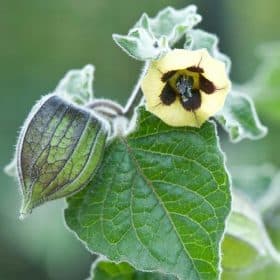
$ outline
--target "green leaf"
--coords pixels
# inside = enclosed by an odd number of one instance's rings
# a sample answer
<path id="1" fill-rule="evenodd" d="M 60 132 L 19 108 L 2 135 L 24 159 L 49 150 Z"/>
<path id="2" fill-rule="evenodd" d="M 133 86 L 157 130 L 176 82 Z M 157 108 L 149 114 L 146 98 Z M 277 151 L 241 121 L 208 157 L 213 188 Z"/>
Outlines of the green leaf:
<path id="1" fill-rule="evenodd" d="M 280 103 L 280 66 L 279 62 L 280 58 L 280 42 L 277 43 L 270 43 L 263 46 L 259 49 L 259 53 L 262 60 L 261 64 L 252 80 L 245 86 L 248 91 L 252 92 L 258 111 L 264 115 L 272 120 L 280 122 L 280 109 L 279 111 Z"/>
<path id="2" fill-rule="evenodd" d="M 138 60 L 150 60 L 159 58 L 163 52 L 163 48 L 159 47 L 157 40 L 152 36 L 143 28 L 137 28 L 132 30 L 131 30 L 129 34 L 125 36 L 116 34 L 112 35 L 114 40 L 121 49 L 125 51 L 128 55 Z"/>
<path id="3" fill-rule="evenodd" d="M 272 264 L 268 264 L 264 266 L 263 265 L 259 265 L 256 269 L 238 273 L 237 272 L 227 271 L 223 273 L 222 280 L 275 280 L 280 278 L 280 269 L 279 265 Z"/>
<path id="4" fill-rule="evenodd" d="M 238 142 L 244 139 L 248 139 L 255 140 L 259 139 L 263 137 L 267 134 L 267 128 L 261 124 L 252 101 L 249 97 L 235 91 L 231 91 L 226 100 L 225 104 L 222 110 L 215 117 L 216 119 L 229 134 L 230 138 L 233 142 Z"/>
<path id="5" fill-rule="evenodd" d="M 187 33 L 187 37 L 184 48 L 189 49 L 195 50 L 205 48 L 208 50 L 209 54 L 213 56 L 215 58 L 225 63 L 226 68 L 228 73 L 230 72 L 231 65 L 231 61 L 229 57 L 219 51 L 218 45 L 219 41 L 218 37 L 215 35 L 199 29 L 194 29 L 196 30 L 189 30 Z"/>
<path id="6" fill-rule="evenodd" d="M 280 264 L 280 255 L 273 246 L 266 231 L 259 213 L 249 201 L 238 192 L 233 193 L 232 211 L 227 221 L 226 234 L 222 246 L 223 257 L 222 262 L 223 272 L 222 279 L 226 280 L 229 279 L 234 279 L 237 274 L 242 279 L 242 275 L 246 275 L 249 271 L 255 271 L 262 267 L 272 263 Z"/>
<path id="7" fill-rule="evenodd" d="M 139 271 L 135 270 L 132 266 L 125 262 L 119 263 L 115 263 L 100 259 L 98 259 L 92 264 L 91 277 L 87 280 L 176 280 L 177 278 L 171 275 L 166 275 L 158 273 L 146 272 Z"/>
<path id="8" fill-rule="evenodd" d="M 233 168 L 231 173 L 233 180 L 233 184 L 235 188 L 243 192 L 254 203 L 258 210 L 262 213 L 275 207 L 279 205 L 280 195 L 280 173 L 275 167 L 270 164 L 265 164 L 258 166 L 240 166 Z"/>
<path id="9" fill-rule="evenodd" d="M 55 95 L 48 95 L 35 105 L 25 123 L 20 135 L 17 146 L 17 163 L 18 173 L 23 194 L 23 202 L 21 213 L 24 216 L 30 213 L 33 208 L 47 201 L 71 195 L 86 186 L 99 165 L 102 158 L 106 137 L 106 132 L 101 122 L 91 113 L 66 101 Z"/>
<path id="10" fill-rule="evenodd" d="M 159 12 L 154 18 L 150 18 L 150 28 L 152 32 L 156 38 L 160 38 L 163 36 L 167 37 L 168 41 L 171 45 L 175 43 L 184 35 L 186 31 L 191 29 L 198 24 L 202 20 L 201 16 L 197 14 L 197 7 L 194 5 L 190 5 L 182 9 L 177 10 L 171 7 L 168 7 Z"/>
<path id="11" fill-rule="evenodd" d="M 279 267 L 279 254 L 272 245 L 266 232 L 260 216 L 248 200 L 242 196 L 239 192 L 234 192 L 232 207 L 232 212 L 228 219 L 227 224 L 228 224 L 226 234 L 223 243 L 223 259 L 222 263 L 223 267 L 222 280 L 239 279 L 258 279 L 262 280 L 266 279 L 261 271 L 265 271 L 271 267 L 276 271 L 277 263 Z M 100 259 L 95 262 L 92 267 L 92 272 L 90 280 L 108 280 L 112 279 L 117 280 L 143 279 L 152 280 L 163 279 L 170 280 L 176 279 L 169 275 L 137 271 L 127 263 L 116 264 Z"/>
<path id="12" fill-rule="evenodd" d="M 17 168 L 16 163 L 17 165 L 17 160 L 16 155 L 15 155 L 11 162 L 5 166 L 4 171 L 8 176 L 12 177 L 17 178 Z"/>
<path id="13" fill-rule="evenodd" d="M 230 204 L 230 195 L 228 175 L 225 169 L 223 156 L 218 145 L 215 125 L 209 122 L 204 124 L 200 129 L 187 127 L 183 128 L 169 127 L 153 115 L 141 108 L 139 113 L 136 131 L 126 138 L 118 137 L 112 141 L 105 151 L 104 160 L 95 178 L 84 191 L 68 199 L 68 207 L 65 211 L 66 223 L 88 247 L 91 251 L 105 256 L 115 262 L 127 262 L 138 270 L 166 273 L 172 274 L 180 279 L 198 280 L 217 279 L 219 274 L 220 250 L 220 243 L 224 230 L 225 220 L 229 212 Z"/>
<path id="14" fill-rule="evenodd" d="M 79 105 L 85 105 L 93 100 L 93 89 L 92 87 L 94 75 L 94 65 L 86 65 L 85 67 L 79 70 L 70 70 L 60 82 L 55 90 L 55 94 L 56 94 L 75 103 Z"/>
<path id="15" fill-rule="evenodd" d="M 246 194 L 245 202 L 239 203 L 239 209 L 245 208 L 244 213 L 251 222 L 247 222 L 244 218 L 244 224 L 240 226 L 244 232 L 251 232 L 248 229 L 249 225 L 252 224 L 252 220 L 251 216 L 255 217 L 254 220 L 257 220 L 259 230 L 255 234 L 252 230 L 251 236 L 253 236 L 246 239 L 252 240 L 262 232 L 264 236 L 259 242 L 261 246 L 272 243 L 279 248 L 279 209 L 279 205 L 280 193 L 279 189 L 280 181 L 280 175 L 277 169 L 273 166 L 269 164 L 259 166 L 239 166 L 232 169 L 233 181 L 234 188 L 239 190 Z M 240 271 L 224 271 L 225 279 L 241 279 L 260 280 L 267 279 L 267 275 L 269 275 L 269 279 L 278 279 L 280 275 L 280 261 L 279 254 L 272 246 L 272 254 L 269 248 L 264 250 L 263 256 L 259 261 L 257 260 L 252 266 Z M 240 248 L 238 251 L 238 256 L 240 256 L 240 252 L 246 252 L 246 250 Z M 235 251 L 228 248 L 227 252 L 233 252 Z M 236 249 L 236 244 L 230 243 Z M 264 222 L 268 233 L 264 229 Z M 272 242 L 268 239 L 272 237 Z M 243 258 L 239 258 L 241 263 Z M 252 256 L 258 256 L 258 253 Z M 248 206 L 244 207 L 244 205 L 250 205 Z"/>
<path id="16" fill-rule="evenodd" d="M 113 34 L 113 38 L 117 45 L 130 56 L 138 60 L 144 61 L 149 60 L 154 60 L 159 58 L 173 46 L 177 42 L 182 38 L 186 31 L 192 28 L 201 21 L 201 16 L 196 13 L 196 6 L 192 5 L 180 10 L 176 10 L 172 7 L 168 7 L 158 13 L 155 18 L 149 18 L 147 14 L 143 14 L 133 28 L 129 31 L 128 35 Z"/>
<path id="17" fill-rule="evenodd" d="M 145 30 L 152 36 L 154 36 L 152 31 L 151 28 L 150 20 L 151 20 L 147 14 L 145 13 L 144 12 L 138 21 L 135 25 L 133 29 L 143 28 Z"/>
<path id="18" fill-rule="evenodd" d="M 234 187 L 239 190 L 244 194 L 255 202 L 262 198 L 268 190 L 272 182 L 273 178 L 277 172 L 275 167 L 270 164 L 264 164 L 262 165 L 250 166 L 244 165 L 239 165 L 235 167 L 231 168 L 231 173 Z"/>

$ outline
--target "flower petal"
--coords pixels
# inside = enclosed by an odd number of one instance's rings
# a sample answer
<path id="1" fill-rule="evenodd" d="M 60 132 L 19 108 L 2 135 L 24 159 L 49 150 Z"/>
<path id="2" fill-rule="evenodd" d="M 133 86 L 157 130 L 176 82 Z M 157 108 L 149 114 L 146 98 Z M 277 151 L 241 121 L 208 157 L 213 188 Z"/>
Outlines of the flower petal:
<path id="1" fill-rule="evenodd" d="M 229 86 L 230 82 L 229 82 L 226 70 L 225 65 L 224 63 L 210 56 L 206 50 L 201 61 L 200 66 L 204 71 L 203 76 L 214 84 L 217 89 L 220 89 Z"/>
<path id="2" fill-rule="evenodd" d="M 165 85 L 165 83 L 161 81 L 162 76 L 161 72 L 156 68 L 154 64 L 151 64 L 151 65 L 149 69 L 142 82 L 141 87 L 146 99 L 147 104 L 152 107 L 156 106 L 161 103 L 161 101 L 159 97 Z"/>
<path id="3" fill-rule="evenodd" d="M 209 56 L 206 50 L 204 49 L 193 51 L 186 50 L 182 49 L 174 49 L 159 60 L 155 62 L 155 67 L 159 69 L 161 73 L 165 73 L 174 70 L 185 69 L 189 67 L 196 66 L 201 66 L 199 63 L 203 61 L 203 57 L 207 55 Z"/>
<path id="4" fill-rule="evenodd" d="M 201 91 L 201 99 L 202 99 L 201 103 L 201 107 L 197 110 L 195 112 L 200 125 L 206 121 L 210 117 L 214 115 L 223 108 L 226 97 L 229 91 L 229 84 L 228 87 L 217 91 L 214 93 L 210 95 L 205 93 Z"/>
<path id="5" fill-rule="evenodd" d="M 161 104 L 157 106 L 151 106 L 147 102 L 147 107 L 146 105 L 147 110 L 157 116 L 168 125 L 176 127 L 189 126 L 198 127 L 201 125 L 196 118 L 196 116 L 194 113 L 183 108 L 178 98 L 177 98 L 175 102 L 170 105 L 165 105 Z"/>
<path id="6" fill-rule="evenodd" d="M 222 109 L 227 95 L 230 89 L 231 84 L 229 80 L 223 63 L 211 57 L 205 49 L 193 51 L 179 49 L 175 49 L 159 60 L 153 62 L 144 78 L 141 86 L 146 99 L 146 109 L 157 116 L 170 126 L 187 126 L 200 127 L 207 119 L 215 114 Z M 200 90 L 201 98 L 201 102 L 200 106 L 192 111 L 184 107 L 180 99 L 180 95 L 178 94 L 173 102 L 173 98 L 169 98 L 165 104 L 162 100 L 161 95 L 169 94 L 163 90 L 169 90 L 167 85 L 169 74 L 171 77 L 175 74 L 174 71 L 186 69 L 190 67 L 194 67 L 203 70 L 203 74 L 199 72 L 195 75 L 202 75 L 213 87 L 213 91 L 211 88 L 211 93 Z M 205 84 L 204 90 L 207 91 L 209 87 Z M 169 89 L 173 89 L 169 85 Z"/>

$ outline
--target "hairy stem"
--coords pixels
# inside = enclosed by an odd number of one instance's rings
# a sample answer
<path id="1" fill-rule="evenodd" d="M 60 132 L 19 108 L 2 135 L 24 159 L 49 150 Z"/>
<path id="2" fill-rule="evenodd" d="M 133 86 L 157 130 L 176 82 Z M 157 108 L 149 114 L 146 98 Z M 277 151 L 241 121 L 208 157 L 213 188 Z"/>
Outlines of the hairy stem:
<path id="1" fill-rule="evenodd" d="M 149 66 L 149 62 L 145 62 L 145 63 L 140 76 L 127 102 L 124 108 L 119 104 L 113 101 L 106 99 L 96 99 L 93 101 L 87 104 L 86 107 L 90 109 L 94 109 L 99 112 L 107 116 L 108 117 L 113 118 L 117 116 L 124 116 L 128 118 L 130 118 L 133 114 L 135 106 L 136 106 L 140 103 L 142 96 L 140 89 L 141 83 L 144 77 Z"/>
<path id="2" fill-rule="evenodd" d="M 131 117 L 131 116 L 133 113 L 135 106 L 139 104 L 140 101 L 142 96 L 141 94 L 140 87 L 143 79 L 146 73 L 150 63 L 147 61 L 146 61 L 143 68 L 139 78 L 128 100 L 124 109 L 123 114 L 127 117 Z"/>
<path id="3" fill-rule="evenodd" d="M 112 111 L 116 114 L 119 115 L 123 115 L 124 110 L 122 106 L 115 102 L 107 99 L 95 99 L 95 100 L 87 104 L 86 107 L 90 109 L 105 108 L 106 108 Z"/>

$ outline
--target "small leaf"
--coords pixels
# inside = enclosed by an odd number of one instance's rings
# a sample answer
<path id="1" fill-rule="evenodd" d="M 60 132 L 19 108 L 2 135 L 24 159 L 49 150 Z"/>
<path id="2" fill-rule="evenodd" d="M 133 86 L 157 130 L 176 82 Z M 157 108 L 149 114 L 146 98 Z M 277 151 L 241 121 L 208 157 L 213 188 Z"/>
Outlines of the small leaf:
<path id="1" fill-rule="evenodd" d="M 269 186 L 272 182 L 273 178 L 277 172 L 276 168 L 270 164 L 264 164 L 259 166 L 241 165 L 231 168 L 231 173 L 234 187 L 240 191 L 255 202 L 262 198 L 268 190 Z"/>
<path id="2" fill-rule="evenodd" d="M 232 279 L 231 277 L 237 274 L 243 279 L 241 274 L 256 270 L 270 263 L 276 263 L 280 264 L 280 255 L 273 246 L 266 231 L 258 211 L 253 207 L 251 203 L 238 192 L 233 193 L 232 211 L 227 221 L 226 233 L 222 247 L 223 257 L 222 262 L 223 272 L 222 279 Z"/>
<path id="3" fill-rule="evenodd" d="M 71 195 L 87 185 L 99 165 L 102 158 L 106 137 L 106 133 L 99 120 L 90 113 L 66 101 L 55 95 L 48 95 L 41 100 L 33 109 L 28 118 L 22 130 L 17 146 L 17 165 L 20 182 L 23 194 L 23 205 L 21 211 L 23 216 L 31 212 L 33 208 L 47 201 Z"/>
<path id="4" fill-rule="evenodd" d="M 79 105 L 83 105 L 88 103 L 93 100 L 93 91 L 92 87 L 94 71 L 94 66 L 90 65 L 86 65 L 85 67 L 80 70 L 70 70 L 60 82 L 55 90 L 55 94 L 56 94 L 75 103 Z"/>
<path id="5" fill-rule="evenodd" d="M 279 206 L 280 194 L 280 174 L 275 167 L 270 164 L 265 164 L 258 166 L 239 166 L 232 169 L 233 184 L 235 188 L 243 192 L 254 204 L 258 210 L 262 213 L 275 207 Z"/>
<path id="6" fill-rule="evenodd" d="M 151 35 L 152 33 L 150 23 L 150 19 L 146 13 L 143 13 L 139 20 L 135 25 L 136 30 L 138 28 L 142 28 L 149 32 Z"/>
<path id="7" fill-rule="evenodd" d="M 219 272 L 219 253 L 220 243 L 224 230 L 225 220 L 229 212 L 230 202 L 230 193 L 228 176 L 224 166 L 224 161 L 218 145 L 215 127 L 214 123 L 206 123 L 199 129 L 187 127 L 183 128 L 175 128 L 166 125 L 153 115 L 141 108 L 137 124 L 137 130 L 126 138 L 120 137 L 114 139 L 105 151 L 104 160 L 96 176 L 86 189 L 68 200 L 69 205 L 65 212 L 66 223 L 86 244 L 91 251 L 102 255 L 115 262 L 127 262 L 138 270 L 173 274 L 180 279 L 198 280 L 205 279 L 217 279 Z"/>
<path id="8" fill-rule="evenodd" d="M 8 176 L 12 177 L 17 178 L 17 168 L 16 163 L 17 165 L 17 159 L 15 155 L 11 162 L 7 165 L 5 166 L 4 171 Z"/>
<path id="9" fill-rule="evenodd" d="M 261 55 L 262 62 L 258 69 L 256 74 L 253 78 L 245 87 L 248 91 L 252 92 L 258 111 L 262 114 L 274 121 L 279 122 L 280 120 L 280 109 L 279 111 L 280 103 L 280 66 L 279 62 L 280 58 L 280 46 L 279 42 L 277 43 L 270 43 L 263 46 L 259 49 L 260 57 Z"/>
<path id="10" fill-rule="evenodd" d="M 224 107 L 220 113 L 218 113 L 215 117 L 217 120 L 229 134 L 230 138 L 234 142 L 238 142 L 244 139 L 250 139 L 255 140 L 259 139 L 263 137 L 267 134 L 267 128 L 262 125 L 258 117 L 253 103 L 249 97 L 236 91 L 232 91 L 228 96 L 225 103 Z"/>
<path id="11" fill-rule="evenodd" d="M 138 60 L 150 60 L 159 58 L 162 53 L 162 49 L 159 46 L 157 42 L 145 29 L 141 28 L 137 28 L 130 31 L 129 35 L 126 36 L 115 34 L 113 36 L 114 41 L 129 55 L 134 58 Z"/>
<path id="12" fill-rule="evenodd" d="M 219 41 L 217 36 L 215 35 L 199 29 L 194 29 L 196 30 L 190 30 L 186 33 L 187 37 L 187 39 L 184 48 L 189 49 L 195 50 L 205 48 L 208 50 L 209 54 L 213 56 L 215 58 L 225 63 L 228 74 L 230 71 L 231 65 L 231 61 L 229 57 L 219 51 L 218 45 Z M 191 43 L 190 41 L 189 37 L 190 39 L 191 37 Z"/>
<path id="13" fill-rule="evenodd" d="M 144 272 L 135 270 L 132 266 L 125 262 L 119 263 L 115 263 L 100 259 L 97 259 L 92 266 L 91 277 L 87 280 L 145 280 L 177 280 L 177 278 L 173 276 L 169 275 L 159 274 L 161 273 Z"/>
<path id="14" fill-rule="evenodd" d="M 150 60 L 154 60 L 158 59 L 172 47 L 175 43 L 179 41 L 186 31 L 192 28 L 201 21 L 201 16 L 196 13 L 196 6 L 192 5 L 180 10 L 175 10 L 174 8 L 168 7 L 157 14 L 155 18 L 150 18 L 144 13 L 140 18 L 133 28 L 129 31 L 128 35 L 113 34 L 113 38 L 117 45 L 129 55 L 135 59 L 143 61 Z"/>
<path id="15" fill-rule="evenodd" d="M 155 18 L 150 18 L 150 23 L 151 29 L 153 33 L 156 38 L 160 38 L 163 36 L 167 37 L 168 41 L 172 44 L 176 43 L 184 34 L 186 30 L 190 30 L 195 26 L 202 20 L 201 16 L 197 14 L 197 7 L 194 5 L 190 5 L 182 9 L 177 10 L 171 7 L 167 7 L 158 13 Z"/>

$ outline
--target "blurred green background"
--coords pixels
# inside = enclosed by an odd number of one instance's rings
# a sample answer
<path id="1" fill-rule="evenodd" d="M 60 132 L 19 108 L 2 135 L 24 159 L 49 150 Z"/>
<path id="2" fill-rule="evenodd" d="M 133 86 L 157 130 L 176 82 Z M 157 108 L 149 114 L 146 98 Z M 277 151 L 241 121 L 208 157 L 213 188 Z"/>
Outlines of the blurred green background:
<path id="1" fill-rule="evenodd" d="M 245 82 L 252 77 L 260 61 L 255 52 L 257 46 L 265 42 L 280 40 L 279 27 L 279 16 L 280 4 L 278 0 L 261 1 L 257 0 L 210 0 L 191 1 L 175 0 L 120 0 L 116 1 L 100 0 L 29 0 L 25 1 L 15 0 L 0 0 L 0 141 L 0 280 L 28 279 L 73 280 L 84 279 L 87 275 L 93 258 L 64 226 L 62 213 L 65 205 L 63 201 L 53 202 L 39 208 L 24 222 L 18 220 L 18 211 L 20 204 L 20 195 L 15 182 L 3 174 L 2 170 L 12 157 L 19 129 L 32 106 L 40 96 L 52 91 L 67 70 L 81 67 L 89 63 L 96 65 L 95 86 L 95 94 L 99 97 L 110 97 L 124 103 L 137 78 L 141 64 L 131 59 L 114 44 L 111 37 L 112 33 L 125 34 L 145 10 L 152 17 L 160 9 L 168 5 L 180 8 L 192 3 L 197 5 L 204 19 L 200 27 L 210 32 L 215 33 L 221 38 L 220 49 L 232 58 L 233 64 L 231 76 L 234 81 L 240 83 Z M 278 149 L 280 139 L 279 124 L 263 116 L 263 122 L 271 129 L 267 138 L 256 142 L 246 141 L 235 145 L 229 144 L 226 137 L 222 136 L 223 146 L 226 151 L 229 166 L 242 164 L 271 162 L 279 168 L 280 164 Z"/>

